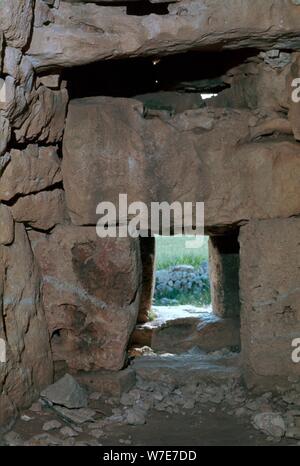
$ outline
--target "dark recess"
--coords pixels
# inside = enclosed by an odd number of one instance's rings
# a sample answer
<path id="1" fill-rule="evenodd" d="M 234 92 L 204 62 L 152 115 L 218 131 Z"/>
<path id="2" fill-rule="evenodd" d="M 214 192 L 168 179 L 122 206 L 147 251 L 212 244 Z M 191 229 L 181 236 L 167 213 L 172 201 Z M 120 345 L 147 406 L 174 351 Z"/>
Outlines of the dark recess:
<path id="1" fill-rule="evenodd" d="M 249 58 L 256 55 L 256 50 L 246 50 L 219 52 L 191 52 L 160 57 L 154 57 L 114 60 L 103 61 L 88 65 L 68 69 L 64 71 L 64 77 L 68 82 L 68 86 L 71 99 L 95 96 L 131 97 L 141 94 L 164 91 L 199 92 L 199 81 L 207 81 L 206 85 L 201 82 L 201 92 L 214 91 L 218 92 L 227 87 L 220 78 L 230 69 L 243 63 Z"/>
<path id="2" fill-rule="evenodd" d="M 148 1 L 138 1 L 136 2 L 130 2 L 128 3 L 126 11 L 127 15 L 141 16 L 145 16 L 151 14 L 163 15 L 167 15 L 169 13 L 168 8 L 169 3 L 152 3 Z"/>

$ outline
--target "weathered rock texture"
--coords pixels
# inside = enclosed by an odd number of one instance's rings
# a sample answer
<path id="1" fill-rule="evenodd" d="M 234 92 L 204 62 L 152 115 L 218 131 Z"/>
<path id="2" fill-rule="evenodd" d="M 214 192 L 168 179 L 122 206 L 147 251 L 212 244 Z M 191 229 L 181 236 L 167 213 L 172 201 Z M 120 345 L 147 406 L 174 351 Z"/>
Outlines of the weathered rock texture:
<path id="1" fill-rule="evenodd" d="M 299 146 L 295 125 L 294 106 L 291 100 L 291 83 L 298 65 L 298 54 L 289 54 L 276 51 L 260 54 L 246 63 L 230 70 L 221 80 L 231 86 L 200 108 L 177 113 L 163 110 L 147 111 L 140 100 L 108 97 L 99 97 L 74 100 L 70 104 L 65 133 L 62 169 L 67 205 L 72 223 L 79 225 L 97 224 L 96 207 L 101 200 L 109 200 L 118 205 L 119 193 L 128 193 L 128 203 L 138 200 L 146 203 L 150 207 L 150 202 L 205 201 L 205 228 L 208 233 L 222 235 L 213 237 L 211 243 L 213 302 L 215 312 L 224 317 L 239 317 L 241 299 L 243 312 L 242 331 L 242 343 L 245 365 L 245 377 L 248 384 L 261 386 L 272 374 L 280 384 L 287 374 L 299 376 L 299 367 L 291 362 L 291 352 L 288 347 L 299 330 L 299 321 L 293 321 L 294 335 L 289 332 L 289 324 L 282 318 L 273 342 L 274 351 L 265 349 L 266 342 L 261 331 L 265 326 L 273 337 L 276 326 L 276 312 L 271 321 L 266 313 L 259 318 L 251 311 L 255 306 L 255 296 L 251 292 L 251 261 L 247 259 L 249 255 L 263 261 L 271 254 L 273 242 L 265 242 L 261 248 L 255 245 L 243 232 L 243 224 L 276 220 L 272 228 L 280 232 L 289 218 L 300 214 L 298 173 L 300 169 Z M 292 270 L 285 269 L 280 273 L 279 258 L 276 269 L 281 277 L 280 282 L 299 280 Z M 289 258 L 289 246 L 297 258 L 296 248 L 291 239 L 284 239 L 279 251 Z M 268 269 L 273 267 L 267 261 L 262 273 L 267 280 L 266 284 L 257 277 L 257 287 L 265 293 L 269 278 Z M 241 245 L 248 253 L 242 252 L 243 264 L 239 264 L 239 248 L 236 235 L 236 227 L 242 227 Z M 277 352 L 281 352 L 283 362 L 276 362 Z M 259 358 L 259 347 L 266 356 Z M 293 304 L 297 308 L 296 296 L 292 296 Z M 255 237 L 255 243 L 259 243 L 260 238 Z M 277 282 L 274 277 L 274 291 Z"/>
<path id="2" fill-rule="evenodd" d="M 128 193 L 128 204 L 137 200 L 147 203 L 158 202 L 205 202 L 206 211 L 205 222 L 207 227 L 237 224 L 252 218 L 286 217 L 300 213 L 300 187 L 298 181 L 300 163 L 298 142 L 291 140 L 278 141 L 272 137 L 263 141 L 252 137 L 251 132 L 258 127 L 260 118 L 257 114 L 246 109 L 227 109 L 213 108 L 188 111 L 165 121 L 158 118 L 145 120 L 141 103 L 131 99 L 99 98 L 72 101 L 70 105 L 64 141 L 63 175 L 67 203 L 72 221 L 79 225 L 95 224 L 99 218 L 95 212 L 99 201 L 109 200 L 117 206 L 119 193 Z"/>
<path id="3" fill-rule="evenodd" d="M 118 371 L 125 364 L 127 344 L 137 319 L 144 320 L 150 307 L 153 285 L 151 274 L 154 267 L 153 240 L 141 254 L 140 239 L 99 239 L 96 235 L 96 207 L 100 201 L 117 202 L 119 193 L 128 193 L 128 202 L 143 201 L 149 206 L 151 201 L 205 202 L 205 228 L 209 235 L 236 233 L 240 227 L 241 266 L 235 250 L 228 261 L 219 247 L 215 249 L 213 280 L 215 284 L 214 304 L 218 314 L 237 317 L 240 300 L 242 311 L 242 342 L 245 377 L 248 384 L 259 386 L 269 381 L 300 377 L 300 366 L 290 361 L 291 338 L 300 336 L 298 296 L 300 188 L 299 104 L 292 100 L 292 83 L 299 77 L 300 5 L 294 0 L 242 0 L 189 0 L 150 2 L 150 14 L 139 16 L 132 2 L 122 1 L 116 5 L 54 0 L 1 0 L 0 16 L 0 335 L 7 347 L 7 363 L 0 363 L 0 426 L 4 426 L 13 419 L 19 409 L 30 404 L 51 381 L 53 360 L 57 371 L 64 375 L 67 370 L 88 380 L 101 369 Z M 102 96 L 99 88 L 96 97 L 73 100 L 68 108 L 68 88 L 64 68 L 105 60 L 136 57 L 161 59 L 164 55 L 192 51 L 219 51 L 247 48 L 253 52 L 218 75 L 184 88 L 185 94 L 173 88 L 131 98 Z M 228 295 L 228 270 L 240 268 L 240 292 L 234 282 L 235 297 Z M 219 95 L 206 103 L 201 99 L 201 93 L 217 88 Z M 155 101 L 154 109 L 147 107 L 149 100 Z M 163 108 L 156 104 L 164 100 Z"/>
<path id="4" fill-rule="evenodd" d="M 14 419 L 20 409 L 30 405 L 39 395 L 41 389 L 50 384 L 53 378 L 53 359 L 50 349 L 50 336 L 41 297 L 41 275 L 28 238 L 28 227 L 49 230 L 55 225 L 66 221 L 64 194 L 61 188 L 62 179 L 58 146 L 62 137 L 67 106 L 68 94 L 60 82 L 55 89 L 44 84 L 37 76 L 30 59 L 24 54 L 30 43 L 34 17 L 33 12 L 35 2 L 31 0 L 2 0 L 0 8 L 0 208 L 0 336 L 6 344 L 7 362 L 0 362 L 0 428 L 3 428 Z M 37 9 L 41 2 L 36 2 Z"/>
<path id="5" fill-rule="evenodd" d="M 83 228 L 71 226 L 68 227 L 57 227 L 51 235 L 34 234 L 33 247 L 42 271 L 43 285 L 43 300 L 52 343 L 52 348 L 54 361 L 65 361 L 71 371 L 105 369 L 118 370 L 123 367 L 128 340 L 136 322 L 138 313 L 141 281 L 141 270 L 139 241 L 126 238 L 108 238 L 99 240 L 94 227 Z"/>
<path id="6" fill-rule="evenodd" d="M 240 236 L 241 256 L 240 283 L 241 283 L 242 323 L 241 335 L 244 367 L 246 379 L 249 385 L 265 385 L 274 390 L 276 384 L 288 386 L 293 377 L 299 377 L 299 365 L 294 363 L 292 359 L 292 341 L 299 336 L 300 321 L 299 290 L 300 273 L 299 232 L 300 222 L 298 218 L 284 220 L 280 219 L 250 222 L 247 226 L 242 227 Z"/>
<path id="7" fill-rule="evenodd" d="M 14 149 L 10 153 L 10 162 L 2 174 L 0 181 L 0 199 L 3 201 L 9 201 L 16 197 L 24 196 L 30 194 L 37 193 L 62 181 L 62 177 L 60 167 L 60 162 L 56 151 L 56 147 L 38 147 L 38 145 L 29 145 L 22 151 Z"/>
<path id="8" fill-rule="evenodd" d="M 273 47 L 289 49 L 299 49 L 300 15 L 299 7 L 289 0 L 278 1 L 274 0 L 264 0 L 263 15 L 261 0 L 246 1 L 240 0 L 229 0 L 225 3 L 217 0 L 184 0 L 169 6 L 169 15 L 150 15 L 142 17 L 127 15 L 125 7 L 113 8 L 91 4 L 70 4 L 62 1 L 59 8 L 54 12 L 53 24 L 34 28 L 32 41 L 28 53 L 37 68 L 47 68 L 55 66 L 73 66 L 105 59 L 174 53 L 191 49 L 204 49 L 208 47 L 232 49 L 250 47 L 268 49 Z"/>
<path id="9" fill-rule="evenodd" d="M 223 319 L 208 313 L 203 312 L 202 315 L 195 317 L 187 317 L 175 318 L 162 322 L 158 320 L 137 326 L 132 336 L 131 342 L 132 346 L 142 347 L 146 346 L 150 347 L 155 351 L 163 353 L 176 353 L 180 354 L 191 350 L 196 347 L 204 351 L 212 352 L 226 348 L 231 349 L 239 348 L 240 344 L 240 327 L 238 319 Z"/>
<path id="10" fill-rule="evenodd" d="M 0 426 L 4 425 L 17 414 L 17 409 L 29 406 L 39 394 L 39 390 L 51 382 L 52 378 L 52 360 L 47 326 L 41 300 L 39 271 L 31 249 L 25 229 L 23 225 L 16 225 L 14 235 L 14 243 L 10 246 L 1 246 L 1 304 L 0 337 L 5 340 L 7 348 L 7 363 L 0 363 Z"/>

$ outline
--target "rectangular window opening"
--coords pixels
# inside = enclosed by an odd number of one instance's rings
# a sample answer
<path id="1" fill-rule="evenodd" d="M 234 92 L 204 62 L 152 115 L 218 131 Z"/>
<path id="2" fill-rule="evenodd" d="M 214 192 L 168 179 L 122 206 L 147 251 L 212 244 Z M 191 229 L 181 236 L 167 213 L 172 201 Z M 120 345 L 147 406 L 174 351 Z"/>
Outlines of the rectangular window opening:
<path id="1" fill-rule="evenodd" d="M 240 328 L 239 315 L 240 311 L 239 288 L 239 246 L 237 234 L 214 236 L 203 236 L 197 246 L 192 248 L 195 237 L 183 236 L 158 236 L 150 238 L 141 238 L 141 255 L 143 266 L 143 277 L 140 309 L 137 325 L 133 333 L 129 347 L 139 351 L 149 351 L 161 354 L 168 353 L 176 355 L 184 353 L 214 354 L 214 352 L 233 353 L 240 353 Z"/>

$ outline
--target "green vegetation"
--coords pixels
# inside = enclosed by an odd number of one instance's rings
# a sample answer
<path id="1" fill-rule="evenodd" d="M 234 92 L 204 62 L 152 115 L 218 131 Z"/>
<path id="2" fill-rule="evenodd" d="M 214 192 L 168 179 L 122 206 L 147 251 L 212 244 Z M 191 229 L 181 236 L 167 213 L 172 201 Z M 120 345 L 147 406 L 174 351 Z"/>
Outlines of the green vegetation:
<path id="1" fill-rule="evenodd" d="M 156 270 L 164 270 L 177 265 L 190 265 L 197 269 L 208 262 L 208 237 L 203 238 L 203 243 L 200 248 L 186 248 L 186 241 L 195 239 L 192 237 L 173 237 L 156 237 Z M 186 291 L 174 289 L 170 290 L 165 289 L 163 292 L 156 292 L 155 297 L 155 305 L 164 305 L 167 299 L 169 301 L 168 305 L 188 305 L 205 306 L 211 304 L 210 284 L 208 274 L 204 272 L 201 278 L 201 283 L 202 289 L 193 289 Z"/>
<path id="2" fill-rule="evenodd" d="M 154 321 L 157 317 L 157 315 L 153 309 L 151 309 L 148 313 L 148 321 L 150 322 Z"/>
<path id="3" fill-rule="evenodd" d="M 187 249 L 185 246 L 187 240 L 193 239 L 193 237 L 182 236 L 168 237 L 158 236 L 156 239 L 156 266 L 157 270 L 167 269 L 168 267 L 178 265 L 191 265 L 196 268 L 200 267 L 203 262 L 208 260 L 208 237 L 203 237 L 203 245 L 201 248 L 191 249 Z"/>
<path id="4" fill-rule="evenodd" d="M 159 298 L 155 298 L 154 304 L 157 306 L 166 305 L 165 300 L 166 299 L 170 300 L 167 305 L 169 306 L 186 305 L 191 305 L 195 306 L 200 307 L 208 306 L 211 302 L 211 297 L 209 284 L 207 282 L 207 285 L 200 294 L 196 293 L 189 292 L 185 292 L 185 293 L 175 290 L 171 292 L 165 292 L 164 296 L 160 296 Z"/>

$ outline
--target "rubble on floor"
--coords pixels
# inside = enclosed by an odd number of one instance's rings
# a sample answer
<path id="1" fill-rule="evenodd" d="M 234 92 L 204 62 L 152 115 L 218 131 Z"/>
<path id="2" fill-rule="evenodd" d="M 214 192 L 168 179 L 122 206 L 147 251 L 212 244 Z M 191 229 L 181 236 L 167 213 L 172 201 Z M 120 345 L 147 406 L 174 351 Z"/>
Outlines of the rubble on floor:
<path id="1" fill-rule="evenodd" d="M 62 445 L 69 446 L 90 445 L 94 446 L 108 444 L 111 432 L 119 426 L 144 426 L 153 413 L 162 412 L 166 417 L 179 415 L 188 416 L 196 413 L 200 419 L 204 410 L 214 415 L 217 411 L 238 419 L 260 431 L 266 436 L 266 442 L 278 443 L 283 440 L 295 445 L 300 438 L 300 388 L 295 385 L 289 394 L 275 396 L 271 392 L 260 395 L 255 395 L 244 388 L 240 375 L 239 356 L 226 349 L 208 354 L 202 353 L 198 348 L 180 355 L 165 354 L 161 355 L 142 356 L 134 361 L 130 370 L 135 371 L 136 381 L 135 386 L 125 388 L 119 400 L 105 396 L 99 392 L 81 386 L 68 374 L 43 392 L 43 397 L 24 413 L 12 430 L 4 435 L 2 444 L 11 445 Z M 87 403 L 85 407 L 74 407 L 70 410 L 70 396 L 63 401 L 61 394 L 67 392 L 70 386 L 75 388 L 75 401 L 80 393 L 82 397 L 82 403 L 74 403 L 78 405 Z M 45 393 L 52 393 L 52 399 L 59 399 L 60 405 L 50 403 L 45 398 Z M 120 439 L 119 444 L 134 444 L 134 439 L 130 437 Z M 57 388 L 60 396 L 55 398 L 53 394 Z"/>
<path id="2" fill-rule="evenodd" d="M 76 408 L 81 408 L 86 407 L 88 403 L 88 399 L 86 391 L 84 390 L 70 374 L 66 374 L 65 376 L 55 383 L 51 385 L 41 393 L 41 397 L 47 402 L 51 404 L 57 405 L 61 405 L 71 409 Z"/>

